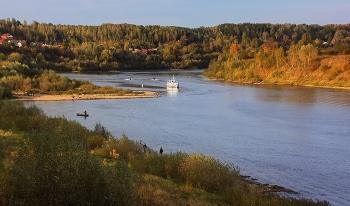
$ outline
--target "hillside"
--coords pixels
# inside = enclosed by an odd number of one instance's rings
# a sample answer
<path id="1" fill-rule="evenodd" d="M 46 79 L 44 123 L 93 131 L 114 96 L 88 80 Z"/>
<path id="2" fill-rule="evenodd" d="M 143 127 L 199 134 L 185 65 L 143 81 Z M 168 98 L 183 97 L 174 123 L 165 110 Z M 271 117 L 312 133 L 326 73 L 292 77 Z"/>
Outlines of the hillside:
<path id="1" fill-rule="evenodd" d="M 219 56 L 217 60 L 213 60 L 210 64 L 208 69 L 202 74 L 213 79 L 219 79 L 229 81 L 249 83 L 281 84 L 296 85 L 322 86 L 331 87 L 350 87 L 350 55 L 331 55 L 319 54 L 321 51 L 311 44 L 303 45 L 300 42 L 296 45 L 292 45 L 290 49 L 286 51 L 280 47 L 278 48 L 274 47 L 270 50 L 265 50 L 264 45 L 255 54 L 253 58 L 242 58 L 242 53 L 248 52 L 243 50 L 233 50 L 238 46 L 233 44 L 229 52 L 224 53 Z"/>
<path id="2" fill-rule="evenodd" d="M 288 23 L 282 24 L 256 23 L 226 24 L 210 27 L 190 28 L 167 26 L 140 26 L 129 24 L 104 24 L 97 26 L 67 25 L 57 25 L 41 23 L 34 21 L 29 25 L 25 20 L 23 23 L 13 18 L 0 20 L 0 61 L 16 61 L 27 65 L 31 68 L 76 71 L 126 70 L 173 69 L 202 69 L 208 67 L 209 62 L 228 50 L 232 44 L 237 44 L 243 49 L 250 52 L 245 53 L 246 57 L 252 58 L 258 49 L 272 38 L 276 42 L 272 46 L 277 48 L 281 47 L 286 51 L 293 45 L 301 41 L 305 44 L 310 43 L 317 48 L 331 54 L 350 54 L 350 24 L 339 25 L 339 24 L 320 25 L 292 24 Z M 12 57 L 11 53 L 19 54 Z"/>
<path id="3" fill-rule="evenodd" d="M 201 69 L 209 68 L 203 74 L 211 78 L 242 82 L 268 83 L 303 85 L 349 87 L 349 63 L 348 56 L 350 52 L 350 24 L 334 25 L 276 24 L 263 23 L 223 24 L 212 27 L 189 28 L 166 26 L 139 26 L 128 24 L 103 24 L 99 26 L 91 26 L 57 25 L 34 22 L 30 24 L 12 19 L 0 20 L 0 31 L 1 35 L 0 48 L 0 98 L 12 98 L 12 93 L 33 91 L 42 92 L 64 91 L 77 88 L 77 83 L 44 71 L 93 72 L 123 70 L 138 70 Z"/>

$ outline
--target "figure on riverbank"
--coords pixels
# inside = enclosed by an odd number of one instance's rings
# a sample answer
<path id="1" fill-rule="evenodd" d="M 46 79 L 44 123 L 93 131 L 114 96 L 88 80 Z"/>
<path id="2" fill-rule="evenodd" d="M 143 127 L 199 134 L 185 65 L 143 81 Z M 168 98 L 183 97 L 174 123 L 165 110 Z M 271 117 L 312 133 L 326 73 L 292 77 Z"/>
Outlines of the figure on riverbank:
<path id="1" fill-rule="evenodd" d="M 149 147 L 145 144 L 143 145 L 144 153 L 146 153 L 146 149 Z"/>
<path id="2" fill-rule="evenodd" d="M 163 150 L 161 146 L 159 153 L 162 154 L 163 152 Z"/>

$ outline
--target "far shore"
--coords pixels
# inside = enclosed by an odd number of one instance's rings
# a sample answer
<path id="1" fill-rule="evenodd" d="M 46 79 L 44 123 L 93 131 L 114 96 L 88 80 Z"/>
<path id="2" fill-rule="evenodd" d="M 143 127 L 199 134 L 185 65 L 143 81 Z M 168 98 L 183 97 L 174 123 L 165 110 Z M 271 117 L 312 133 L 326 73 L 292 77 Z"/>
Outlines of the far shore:
<path id="1" fill-rule="evenodd" d="M 350 90 L 350 87 L 331 86 L 321 86 L 305 84 L 289 84 L 277 83 L 273 83 L 255 82 L 248 82 L 234 81 L 230 81 L 222 79 L 208 78 L 210 80 L 215 80 L 231 82 L 239 84 L 247 84 L 264 85 L 273 85 L 290 86 L 307 87 L 320 88 L 333 89 L 337 89 Z"/>
<path id="2" fill-rule="evenodd" d="M 57 101 L 78 100 L 88 100 L 109 99 L 122 99 L 143 98 L 157 98 L 159 94 L 158 92 L 147 91 L 143 91 L 143 93 L 141 94 L 127 94 L 123 95 L 109 94 L 84 94 L 78 95 L 74 94 L 66 95 L 68 94 L 56 95 L 44 94 L 26 95 L 14 95 L 12 100 L 21 101 Z"/>
<path id="3" fill-rule="evenodd" d="M 315 85 L 301 84 L 294 84 L 296 85 L 290 84 L 274 83 L 266 83 L 260 82 L 258 83 L 246 82 L 232 81 L 232 82 L 245 84 L 249 84 L 264 85 L 273 85 L 290 86 L 307 87 L 320 88 L 333 89 L 337 89 L 350 90 L 350 87 L 346 87 L 332 86 L 319 86 Z"/>

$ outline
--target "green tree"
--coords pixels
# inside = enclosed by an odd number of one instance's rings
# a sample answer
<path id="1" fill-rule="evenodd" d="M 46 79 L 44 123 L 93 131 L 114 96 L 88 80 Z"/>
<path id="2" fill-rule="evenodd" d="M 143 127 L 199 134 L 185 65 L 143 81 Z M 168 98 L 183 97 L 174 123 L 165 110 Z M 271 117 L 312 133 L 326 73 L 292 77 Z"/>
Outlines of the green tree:
<path id="1" fill-rule="evenodd" d="M 285 53 L 283 47 L 280 47 L 274 51 L 274 55 L 276 62 L 276 66 L 277 68 L 281 68 L 283 64 L 284 66 L 286 62 L 286 58 Z"/>
<path id="2" fill-rule="evenodd" d="M 314 43 L 313 42 L 312 36 L 308 33 L 304 33 L 306 34 L 303 34 L 301 39 L 298 43 L 299 46 L 306 45 Z"/>
<path id="3" fill-rule="evenodd" d="M 318 53 L 318 51 L 316 47 L 311 44 L 307 44 L 302 46 L 301 47 L 299 51 L 299 56 L 300 60 L 304 63 L 304 67 L 305 67 L 309 68 L 310 62 L 313 58 L 317 57 Z"/>
<path id="4" fill-rule="evenodd" d="M 300 47 L 297 45 L 292 44 L 287 52 L 287 57 L 289 64 L 290 68 L 293 68 L 299 65 L 300 61 L 299 54 Z"/>
<path id="5" fill-rule="evenodd" d="M 345 38 L 349 36 L 349 32 L 345 30 L 339 30 L 337 31 L 336 31 L 333 38 L 331 42 L 333 45 L 341 43 L 344 43 L 342 42 L 346 39 Z"/>
<path id="6" fill-rule="evenodd" d="M 110 50 L 104 49 L 106 50 L 102 50 L 100 58 L 100 61 L 104 61 L 109 62 L 112 60 L 113 56 L 113 52 Z"/>
<path id="7" fill-rule="evenodd" d="M 45 57 L 41 52 L 36 55 L 36 60 L 39 62 L 45 61 Z"/>
<path id="8" fill-rule="evenodd" d="M 17 52 L 15 52 L 11 53 L 8 57 L 8 61 L 11 62 L 18 62 L 23 63 L 23 55 Z"/>

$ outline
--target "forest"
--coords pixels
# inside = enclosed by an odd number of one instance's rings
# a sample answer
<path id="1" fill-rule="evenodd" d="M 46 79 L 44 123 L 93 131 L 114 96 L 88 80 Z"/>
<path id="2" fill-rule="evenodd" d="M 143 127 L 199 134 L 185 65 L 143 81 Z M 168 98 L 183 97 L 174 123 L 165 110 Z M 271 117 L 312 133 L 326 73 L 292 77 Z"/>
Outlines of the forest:
<path id="1" fill-rule="evenodd" d="M 350 24 L 340 25 L 334 24 L 324 25 L 252 23 L 232 24 L 223 24 L 211 27 L 190 28 L 180 27 L 151 25 L 147 26 L 127 24 L 104 24 L 97 26 L 71 25 L 54 25 L 50 23 L 41 23 L 34 21 L 30 23 L 8 18 L 0 20 L 0 34 L 11 34 L 11 39 L 2 39 L 0 46 L 0 98 L 9 98 L 12 92 L 33 90 L 42 91 L 51 91 L 56 88 L 47 88 L 47 84 L 40 81 L 50 79 L 50 84 L 54 84 L 57 80 L 61 86 L 65 80 L 58 78 L 49 78 L 44 70 L 80 72 L 93 72 L 117 70 L 156 70 L 179 69 L 207 69 L 203 74 L 211 78 L 231 81 L 256 83 L 305 84 L 320 86 L 331 86 L 348 87 L 350 80 L 349 68 L 350 62 Z M 63 89 L 59 86 L 56 90 Z M 40 76 L 44 74 L 45 78 Z"/>

